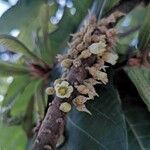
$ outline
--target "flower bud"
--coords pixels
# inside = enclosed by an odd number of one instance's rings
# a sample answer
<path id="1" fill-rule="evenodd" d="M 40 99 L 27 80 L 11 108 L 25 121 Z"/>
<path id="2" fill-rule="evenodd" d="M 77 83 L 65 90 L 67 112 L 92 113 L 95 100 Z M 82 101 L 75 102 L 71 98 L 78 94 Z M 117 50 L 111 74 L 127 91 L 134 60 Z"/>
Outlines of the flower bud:
<path id="1" fill-rule="evenodd" d="M 109 52 L 105 52 L 102 57 L 102 58 L 104 61 L 113 65 L 115 65 L 118 59 L 118 55 L 114 53 Z"/>
<path id="2" fill-rule="evenodd" d="M 61 66 L 65 68 L 70 68 L 72 64 L 73 60 L 68 58 L 66 59 L 65 59 L 61 62 Z"/>
<path id="3" fill-rule="evenodd" d="M 46 92 L 48 95 L 52 95 L 56 92 L 55 91 L 53 87 L 50 87 L 46 88 Z"/>
<path id="4" fill-rule="evenodd" d="M 62 102 L 59 108 L 60 110 L 66 113 L 70 111 L 71 110 L 71 106 L 68 102 L 64 102 L 63 104 Z"/>
<path id="5" fill-rule="evenodd" d="M 92 54 L 98 54 L 100 57 L 106 50 L 106 46 L 105 42 L 101 41 L 98 43 L 94 43 L 88 47 L 88 48 Z"/>

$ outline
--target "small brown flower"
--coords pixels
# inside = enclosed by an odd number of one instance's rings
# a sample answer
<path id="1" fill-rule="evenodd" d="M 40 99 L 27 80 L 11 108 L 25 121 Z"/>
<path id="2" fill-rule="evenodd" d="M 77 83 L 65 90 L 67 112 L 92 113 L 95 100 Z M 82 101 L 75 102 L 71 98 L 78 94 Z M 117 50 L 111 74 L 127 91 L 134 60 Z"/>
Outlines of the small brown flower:
<path id="1" fill-rule="evenodd" d="M 83 59 L 89 58 L 91 56 L 91 52 L 87 49 L 83 51 L 82 51 L 78 58 L 80 59 L 84 58 Z"/>
<path id="2" fill-rule="evenodd" d="M 102 59 L 106 62 L 111 63 L 109 64 L 115 65 L 118 59 L 118 55 L 114 53 L 109 52 L 105 52 L 102 57 Z"/>
<path id="3" fill-rule="evenodd" d="M 79 67 L 82 63 L 80 59 L 79 58 L 75 58 L 77 59 L 73 60 L 73 64 L 75 67 Z"/>
<path id="4" fill-rule="evenodd" d="M 94 99 L 95 96 L 99 96 L 98 95 L 95 90 L 95 89 L 92 85 L 86 84 L 88 85 L 81 85 L 75 86 L 75 87 L 79 93 L 86 95 L 89 95 L 87 96 L 91 99 Z"/>
<path id="5" fill-rule="evenodd" d="M 91 116 L 91 112 L 86 108 L 85 104 L 86 102 L 89 98 L 88 98 L 84 96 L 81 95 L 77 96 L 74 100 L 73 98 L 73 103 L 76 107 L 77 110 L 80 111 L 86 112 L 90 114 Z"/>
<path id="6" fill-rule="evenodd" d="M 68 68 L 66 69 L 70 68 L 73 62 L 73 61 L 74 60 L 68 58 L 64 59 L 61 63 L 61 66 L 64 68 Z"/>
<path id="7" fill-rule="evenodd" d="M 94 43 L 88 47 L 89 51 L 93 54 L 98 54 L 100 57 L 106 50 L 106 43 L 102 41 L 98 42 L 100 43 Z"/>
<path id="8" fill-rule="evenodd" d="M 97 68 L 93 67 L 89 67 L 86 69 L 88 69 L 90 74 L 92 75 L 94 79 L 102 81 L 102 83 L 106 84 L 108 81 L 107 74 L 104 72 L 97 70 Z"/>
<path id="9" fill-rule="evenodd" d="M 56 58 L 58 62 L 61 62 L 69 56 L 67 55 L 65 55 L 57 54 Z"/>
<path id="10" fill-rule="evenodd" d="M 87 84 L 94 85 L 101 84 L 103 83 L 99 82 L 96 80 L 92 78 L 91 78 L 84 80 L 84 82 L 85 86 Z"/>

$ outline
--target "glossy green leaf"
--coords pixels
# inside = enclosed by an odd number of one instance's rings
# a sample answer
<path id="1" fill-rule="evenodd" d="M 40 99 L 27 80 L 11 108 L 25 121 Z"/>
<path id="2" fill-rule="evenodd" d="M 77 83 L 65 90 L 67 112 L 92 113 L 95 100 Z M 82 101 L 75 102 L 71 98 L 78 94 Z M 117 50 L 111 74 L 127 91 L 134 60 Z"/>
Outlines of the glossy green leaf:
<path id="1" fill-rule="evenodd" d="M 21 127 L 22 126 L 12 126 L 10 127 L 0 124 L 0 149 L 3 150 L 10 150 L 12 149 L 17 150 L 21 150 L 25 149 L 26 141 L 27 141 L 26 136 Z"/>
<path id="2" fill-rule="evenodd" d="M 26 26 L 28 23 L 32 22 L 33 19 L 37 16 L 40 6 L 43 2 L 42 0 L 18 0 L 17 4 L 13 6 L 4 13 L 0 19 L 0 33 L 10 34 L 9 33 L 10 31 L 14 29 L 18 29 L 20 30 L 22 26 Z"/>
<path id="3" fill-rule="evenodd" d="M 147 68 L 138 68 L 130 67 L 126 67 L 125 70 L 131 80 L 137 89 L 137 90 L 139 93 L 139 94 L 147 106 L 150 111 L 150 70 Z"/>
<path id="4" fill-rule="evenodd" d="M 0 35 L 0 45 L 3 45 L 4 46 L 11 51 L 13 51 L 17 53 L 21 53 L 28 57 L 32 59 L 38 60 L 38 57 L 33 53 L 21 42 L 16 38 L 12 36 L 6 35 Z"/>
<path id="5" fill-rule="evenodd" d="M 39 79 L 41 80 L 37 79 L 33 79 L 35 80 L 29 82 L 27 86 L 26 86 L 24 90 L 16 100 L 14 105 L 13 106 L 11 110 L 11 114 L 14 116 L 20 114 L 20 113 L 24 113 L 27 107 L 28 103 L 34 94 L 37 89 L 37 88 L 41 83 L 43 80 Z"/>
<path id="6" fill-rule="evenodd" d="M 137 41 L 139 28 L 142 24 L 141 20 L 144 18 L 145 12 L 145 8 L 141 5 L 139 5 L 139 6 L 133 9 L 133 10 L 120 20 L 116 26 L 116 30 L 117 29 L 119 33 L 126 35 L 121 37 L 120 37 L 117 44 L 116 48 L 116 52 L 121 55 L 127 55 L 135 53 L 138 51 L 137 46 Z M 129 51 L 129 47 L 132 47 L 135 49 L 130 49 Z"/>
<path id="7" fill-rule="evenodd" d="M 17 97 L 24 89 L 25 88 L 29 81 L 29 76 L 27 75 L 22 75 L 24 76 L 19 76 L 14 78 L 12 83 L 10 84 L 8 88 L 2 104 L 3 107 L 10 106 L 8 105 L 12 106 L 14 102 Z"/>
<path id="8" fill-rule="evenodd" d="M 111 11 L 111 7 L 112 8 L 119 3 L 120 0 L 106 0 L 105 8 L 104 9 L 103 14 L 107 13 L 110 9 Z"/>
<path id="9" fill-rule="evenodd" d="M 34 97 L 31 97 L 31 98 L 28 102 L 25 113 L 24 118 L 23 122 L 22 120 L 22 125 L 23 129 L 25 132 L 28 138 L 29 141 L 31 136 L 32 138 L 33 133 L 33 128 L 34 124 L 33 126 L 33 120 L 34 106 Z"/>
<path id="10" fill-rule="evenodd" d="M 37 33 L 35 41 L 35 45 L 36 43 L 40 53 L 41 58 L 44 59 L 49 65 L 51 61 L 49 57 L 50 55 L 51 57 L 52 50 L 49 46 L 49 44 L 48 40 L 49 36 L 48 35 L 52 32 L 53 32 L 57 29 L 57 25 L 52 24 L 50 21 L 51 16 L 55 15 L 57 8 L 57 7 L 56 3 L 54 3 L 50 5 L 46 3 L 45 3 L 42 5 L 41 6 L 38 18 L 37 17 L 38 24 L 36 28 L 38 29 L 39 27 L 39 31 Z"/>
<path id="11" fill-rule="evenodd" d="M 0 74 L 4 76 L 17 75 L 21 75 L 29 73 L 27 69 L 28 68 L 26 68 L 21 65 L 11 63 L 2 61 L 0 61 Z"/>
<path id="12" fill-rule="evenodd" d="M 150 119 L 148 109 L 147 111 L 146 106 L 140 98 L 134 93 L 136 93 L 133 88 L 129 88 L 131 89 L 129 90 L 124 91 L 128 94 L 124 95 L 122 95 L 123 106 L 126 119 L 128 132 L 128 143 L 129 147 L 128 150 L 149 150 L 150 148 Z M 127 82 L 126 80 L 125 82 Z"/>
<path id="13" fill-rule="evenodd" d="M 146 9 L 146 13 L 144 19 L 144 21 L 140 30 L 139 35 L 139 42 L 138 46 L 140 50 L 144 50 L 150 46 L 150 4 Z"/>
<path id="14" fill-rule="evenodd" d="M 45 112 L 45 106 L 46 108 L 45 99 L 45 88 L 44 90 L 43 85 L 40 85 L 37 89 L 35 93 L 35 111 L 37 114 L 39 118 L 37 119 L 43 119 Z"/>
<path id="15" fill-rule="evenodd" d="M 113 86 L 109 85 L 107 85 L 107 86 L 99 88 L 98 88 L 100 97 L 99 98 L 95 98 L 94 102 L 89 103 L 87 106 L 90 111 L 91 111 L 92 115 L 87 114 L 83 112 L 79 112 L 75 110 L 74 110 L 69 114 L 68 121 L 67 130 L 68 128 L 68 140 L 66 144 L 67 149 L 70 150 L 81 150 L 85 149 L 96 150 L 115 150 L 118 148 L 121 150 L 127 150 L 128 148 L 127 137 L 125 119 L 124 121 L 124 116 L 121 111 L 121 107 L 119 97 L 116 90 Z"/>

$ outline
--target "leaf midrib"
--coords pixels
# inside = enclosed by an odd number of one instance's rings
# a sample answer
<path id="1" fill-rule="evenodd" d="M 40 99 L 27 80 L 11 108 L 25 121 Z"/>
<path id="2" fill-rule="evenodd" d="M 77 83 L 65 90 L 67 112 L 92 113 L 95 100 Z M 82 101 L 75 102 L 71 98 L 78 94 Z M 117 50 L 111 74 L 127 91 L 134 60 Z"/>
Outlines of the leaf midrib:
<path id="1" fill-rule="evenodd" d="M 143 146 L 143 145 L 139 138 L 138 133 L 137 135 L 135 128 L 134 130 L 134 126 L 133 128 L 130 121 L 126 116 L 126 122 L 127 122 L 129 126 L 137 141 L 141 149 L 142 150 L 146 150 Z"/>

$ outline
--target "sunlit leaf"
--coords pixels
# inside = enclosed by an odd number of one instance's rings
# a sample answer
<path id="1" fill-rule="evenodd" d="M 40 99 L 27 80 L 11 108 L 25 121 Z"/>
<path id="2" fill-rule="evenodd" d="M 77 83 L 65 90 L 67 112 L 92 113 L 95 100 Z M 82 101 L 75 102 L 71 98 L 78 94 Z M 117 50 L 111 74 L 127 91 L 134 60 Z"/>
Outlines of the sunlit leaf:
<path id="1" fill-rule="evenodd" d="M 4 46 L 11 51 L 15 51 L 14 52 L 23 54 L 28 57 L 32 59 L 38 60 L 38 57 L 33 53 L 21 42 L 16 38 L 12 36 L 6 35 L 0 35 L 0 44 Z"/>
<path id="2" fill-rule="evenodd" d="M 118 4 L 120 0 L 106 0 L 105 8 L 104 9 L 103 14 L 107 13 L 111 8 Z"/>
<path id="3" fill-rule="evenodd" d="M 0 74 L 6 76 L 15 75 L 19 75 L 23 74 L 21 75 L 29 73 L 26 67 L 24 67 L 21 65 L 19 65 L 7 62 L 1 61 L 0 62 Z"/>
<path id="4" fill-rule="evenodd" d="M 2 33 L 9 34 L 11 30 L 15 29 L 19 29 L 20 30 L 22 26 L 24 26 L 31 22 L 38 14 L 38 13 L 40 6 L 43 2 L 42 0 L 35 0 L 37 1 L 31 0 L 18 0 L 18 2 L 4 13 L 0 19 L 0 33 Z"/>
<path id="5" fill-rule="evenodd" d="M 40 85 L 37 89 L 35 93 L 35 110 L 39 118 L 39 119 L 43 119 L 45 111 L 45 104 L 46 106 L 45 101 L 45 89 L 43 89 L 43 85 Z"/>
<path id="6" fill-rule="evenodd" d="M 12 83 L 10 84 L 8 88 L 2 104 L 2 106 L 7 106 L 13 102 L 19 93 L 20 94 L 22 92 L 28 83 L 29 81 L 29 76 L 27 75 L 22 75 L 24 76 L 19 76 L 14 78 Z"/>
<path id="7" fill-rule="evenodd" d="M 21 114 L 19 113 L 24 113 L 27 107 L 28 103 L 34 94 L 37 89 L 37 88 L 41 83 L 43 81 L 42 79 L 38 80 L 37 79 L 30 81 L 27 86 L 26 86 L 24 90 L 16 100 L 14 105 L 13 106 L 11 110 L 11 114 L 15 116 L 16 115 Z"/>
<path id="8" fill-rule="evenodd" d="M 12 126 L 10 127 L 0 124 L 0 134 L 1 132 L 0 141 L 0 148 L 3 150 L 12 150 L 10 149 L 18 150 L 25 149 L 26 141 L 27 141 L 26 136 L 21 127 L 22 126 Z"/>
<path id="9" fill-rule="evenodd" d="M 145 13 L 145 8 L 141 5 L 139 5 L 139 6 L 133 9 L 133 10 L 120 20 L 116 26 L 116 28 L 120 34 L 124 34 L 125 36 L 119 38 L 116 48 L 117 53 L 121 55 L 126 55 L 137 52 L 139 50 L 137 49 L 139 28 L 140 27 L 142 23 L 141 21 L 144 17 Z M 130 48 L 130 52 L 129 50 L 129 46 L 130 47 L 134 47 L 133 48 L 131 52 L 131 48 Z M 134 30 L 135 29 L 137 30 Z"/>
<path id="10" fill-rule="evenodd" d="M 131 80 L 137 89 L 137 90 L 139 93 L 139 94 L 147 106 L 150 111 L 150 70 L 147 68 L 140 68 L 126 67 L 125 70 Z"/>
<path id="11" fill-rule="evenodd" d="M 150 46 L 150 5 L 146 8 L 146 12 L 145 16 L 144 21 L 140 30 L 139 35 L 139 42 L 138 46 L 140 50 L 144 50 Z"/>

